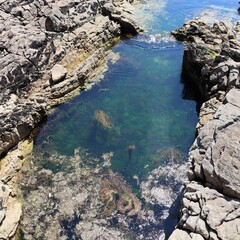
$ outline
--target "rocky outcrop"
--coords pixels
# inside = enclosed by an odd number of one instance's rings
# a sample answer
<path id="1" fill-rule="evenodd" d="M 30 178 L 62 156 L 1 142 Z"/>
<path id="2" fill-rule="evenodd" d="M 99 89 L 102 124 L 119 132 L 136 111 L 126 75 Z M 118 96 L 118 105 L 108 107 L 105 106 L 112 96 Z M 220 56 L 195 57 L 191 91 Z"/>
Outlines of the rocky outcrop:
<path id="1" fill-rule="evenodd" d="M 236 32 L 225 23 L 222 22 L 216 23 L 211 27 L 201 21 L 195 21 L 191 21 L 187 23 L 181 28 L 171 33 L 176 37 L 176 40 L 185 41 L 188 43 L 184 51 L 183 66 L 184 73 L 196 82 L 203 97 L 206 101 L 211 97 L 216 96 L 216 98 L 222 100 L 224 96 L 221 95 L 232 87 L 232 85 L 239 86 L 239 82 L 234 82 L 233 78 L 233 74 L 238 67 L 238 63 L 230 56 L 230 52 L 238 52 L 240 46 L 236 39 Z"/>
<path id="2" fill-rule="evenodd" d="M 186 240 L 197 239 L 201 240 L 208 239 L 219 240 L 217 239 L 226 240 L 238 240 L 240 235 L 239 228 L 240 221 L 239 216 L 240 201 L 233 199 L 227 197 L 215 190 L 211 188 L 202 186 L 203 185 L 196 182 L 192 182 L 187 185 L 182 203 L 182 210 L 181 212 L 182 216 L 178 224 L 178 229 L 175 230 L 169 239 L 170 240 L 182 239 Z"/>
<path id="3" fill-rule="evenodd" d="M 17 199 L 18 191 L 18 186 L 19 172 L 23 164 L 28 157 L 32 150 L 32 146 L 33 146 L 32 142 L 26 141 L 19 143 L 17 149 L 9 154 L 1 160 L 0 165 L 0 225 L 0 239 L 10 239 L 14 236 L 17 229 L 22 212 L 22 204 L 18 197 Z"/>
<path id="4" fill-rule="evenodd" d="M 140 30 L 133 21 L 134 10 L 128 1 L 108 0 L 95 1 L 91 0 L 80 0 L 74 1 L 62 0 L 58 1 L 52 0 L 30 1 L 0 0 L 0 32 L 1 36 L 0 45 L 0 99 L 1 103 L 0 110 L 0 157 L 22 139 L 28 135 L 47 113 L 51 107 L 64 101 L 72 91 L 83 87 L 87 80 L 97 74 L 97 70 L 105 63 L 109 52 L 107 48 L 113 44 L 123 34 L 135 34 Z"/>
<path id="5" fill-rule="evenodd" d="M 189 159 L 192 164 L 192 171 L 190 175 L 190 179 L 194 179 L 199 178 L 213 185 L 221 192 L 226 195 L 233 197 L 240 198 L 240 178 L 239 174 L 240 166 L 239 150 L 240 152 L 239 144 L 240 122 L 240 90 L 236 89 L 231 89 L 227 94 L 223 104 L 218 109 L 214 115 L 212 120 L 205 124 L 205 125 L 200 132 L 190 151 L 190 155 Z"/>
<path id="6" fill-rule="evenodd" d="M 197 84 L 205 100 L 200 110 L 198 128 L 198 135 L 189 152 L 189 182 L 186 187 L 182 203 L 181 217 L 176 229 L 169 239 L 213 239 L 215 240 L 240 239 L 239 219 L 240 215 L 239 209 L 240 203 L 240 179 L 239 175 L 240 165 L 240 151 L 239 144 L 240 124 L 240 84 L 239 79 L 240 45 L 238 40 L 239 34 L 239 23 L 234 28 L 222 22 L 214 24 L 212 27 L 201 21 L 195 20 L 187 23 L 181 28 L 173 32 L 177 39 L 182 40 L 186 42 L 186 48 L 184 54 L 183 68 L 186 75 Z"/>
<path id="7" fill-rule="evenodd" d="M 15 235 L 21 213 L 21 204 L 16 197 L 16 185 L 18 173 L 25 158 L 24 152 L 29 148 L 22 143 L 16 146 L 20 141 L 26 138 L 48 113 L 52 107 L 64 101 L 84 88 L 91 78 L 97 77 L 109 58 L 110 53 L 109 47 L 116 43 L 122 34 L 135 34 L 140 30 L 134 22 L 134 10 L 128 1 L 112 0 L 77 0 L 73 1 L 63 0 L 34 0 L 30 1 L 0 0 L 0 108 L 0 157 L 6 156 L 1 160 L 0 183 L 1 188 L 0 195 L 0 239 L 8 239 Z M 15 150 L 9 154 L 8 151 L 15 146 Z M 106 15 L 106 8 L 110 11 Z M 96 231 L 100 229 L 96 224 Z"/>

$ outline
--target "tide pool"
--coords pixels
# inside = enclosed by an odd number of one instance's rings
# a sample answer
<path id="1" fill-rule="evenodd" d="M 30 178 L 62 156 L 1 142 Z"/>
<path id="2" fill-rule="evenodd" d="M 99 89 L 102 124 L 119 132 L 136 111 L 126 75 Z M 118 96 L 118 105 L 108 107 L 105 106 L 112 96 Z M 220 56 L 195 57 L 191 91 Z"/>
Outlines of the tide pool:
<path id="1" fill-rule="evenodd" d="M 142 2 L 138 4 L 137 16 L 139 16 L 139 24 L 145 26 L 146 32 L 131 39 L 124 39 L 113 48 L 113 52 L 121 56 L 115 64 L 109 62 L 108 69 L 101 82 L 93 86 L 90 90 L 81 92 L 78 96 L 57 107 L 54 113 L 50 115 L 43 126 L 37 139 L 35 149 L 40 148 L 49 154 L 55 154 L 72 156 L 77 148 L 85 149 L 92 157 L 102 158 L 106 154 L 111 154 L 111 171 L 120 173 L 132 188 L 134 192 L 140 195 L 137 182 L 146 180 L 150 172 L 157 167 L 173 164 L 175 160 L 179 163 L 186 162 L 189 149 L 195 138 L 196 132 L 195 127 L 198 121 L 197 110 L 197 105 L 200 101 L 197 91 L 193 85 L 183 84 L 189 79 L 183 79 L 182 72 L 183 44 L 175 41 L 169 32 L 179 27 L 186 21 L 196 17 L 206 18 L 209 22 L 219 19 L 224 19 L 232 23 L 237 17 L 237 3 L 221 0 L 208 0 L 198 1 L 176 0 L 168 1 L 152 0 Z M 162 225 L 171 232 L 177 219 L 175 214 L 171 224 Z M 50 164 L 43 166 L 56 172 L 64 170 Z M 165 154 L 169 152 L 176 155 L 178 159 Z"/>

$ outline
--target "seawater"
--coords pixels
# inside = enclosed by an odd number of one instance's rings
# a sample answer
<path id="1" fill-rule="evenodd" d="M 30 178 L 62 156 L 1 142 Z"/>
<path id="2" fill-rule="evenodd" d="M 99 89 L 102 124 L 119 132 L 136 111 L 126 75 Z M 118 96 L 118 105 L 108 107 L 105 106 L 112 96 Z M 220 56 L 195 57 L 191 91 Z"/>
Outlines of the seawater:
<path id="1" fill-rule="evenodd" d="M 169 32 L 179 27 L 187 20 L 201 16 L 211 21 L 217 18 L 225 19 L 231 22 L 237 18 L 237 2 L 226 0 L 205 0 L 201 1 L 175 0 L 168 1 L 154 0 L 140 2 L 138 7 L 139 22 L 148 31 L 131 39 L 124 39 L 113 48 L 114 52 L 120 55 L 120 59 L 115 63 L 108 63 L 108 69 L 101 82 L 88 91 L 83 91 L 80 95 L 57 107 L 54 113 L 49 116 L 46 123 L 42 128 L 35 144 L 49 151 L 49 147 L 60 154 L 72 156 L 76 148 L 81 147 L 85 149 L 91 154 L 97 157 L 101 157 L 103 153 L 114 152 L 111 161 L 111 169 L 122 174 L 129 184 L 136 190 L 137 186 L 133 177 L 137 176 L 140 180 L 144 180 L 150 171 L 162 164 L 167 164 L 163 161 L 156 161 L 155 154 L 162 149 L 173 148 L 187 156 L 188 151 L 195 138 L 195 127 L 198 120 L 197 111 L 197 94 L 193 86 L 183 85 L 184 80 L 181 75 L 182 71 L 183 44 L 175 41 Z M 109 132 L 94 129 L 94 113 L 97 109 L 103 111 L 109 116 L 112 126 Z M 130 158 L 127 150 L 130 145 L 134 145 L 136 149 L 132 153 Z"/>

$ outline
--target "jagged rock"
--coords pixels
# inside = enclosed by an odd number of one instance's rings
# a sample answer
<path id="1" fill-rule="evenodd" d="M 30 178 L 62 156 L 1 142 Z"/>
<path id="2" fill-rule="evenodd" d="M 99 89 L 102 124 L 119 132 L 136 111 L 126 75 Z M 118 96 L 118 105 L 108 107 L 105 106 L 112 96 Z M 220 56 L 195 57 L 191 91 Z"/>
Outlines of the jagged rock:
<path id="1" fill-rule="evenodd" d="M 239 44 L 232 41 L 237 37 L 232 28 L 232 27 L 223 22 L 215 22 L 212 27 L 200 20 L 193 20 L 186 23 L 183 27 L 171 32 L 178 40 L 185 41 L 188 43 L 184 51 L 183 70 L 186 74 L 190 76 L 192 80 L 196 82 L 205 101 L 214 96 L 214 93 L 218 98 L 217 94 L 219 90 L 228 91 L 230 88 L 239 86 L 238 72 L 239 66 L 238 62 L 239 50 Z"/>
<path id="2" fill-rule="evenodd" d="M 202 39 L 202 43 L 194 45 L 191 42 L 187 50 L 184 64 L 187 68 L 196 66 L 199 75 L 197 78 L 192 75 L 192 79 L 197 82 L 201 86 L 202 94 L 206 97 L 210 99 L 203 104 L 200 111 L 200 119 L 198 124 L 198 128 L 200 132 L 199 136 L 195 142 L 190 153 L 190 159 L 196 163 L 194 172 L 195 176 L 206 179 L 214 185 L 219 187 L 222 191 L 233 196 L 238 196 L 238 193 L 227 193 L 231 191 L 236 191 L 237 183 L 240 179 L 235 179 L 235 183 L 230 184 L 226 178 L 228 174 L 226 169 L 231 172 L 229 165 L 233 166 L 237 165 L 233 162 L 239 161 L 231 158 L 232 164 L 224 164 L 224 160 L 218 160 L 216 165 L 213 159 L 218 158 L 214 148 L 219 145 L 227 149 L 234 147 L 226 140 L 234 138 L 230 132 L 234 130 L 238 135 L 238 124 L 239 106 L 232 106 L 229 104 L 222 104 L 227 91 L 230 97 L 234 94 L 234 98 L 238 99 L 239 92 L 230 88 L 238 87 L 239 83 L 239 64 L 232 59 L 226 58 L 223 51 L 218 52 L 219 56 L 214 58 L 214 61 L 209 61 L 210 57 L 203 56 L 198 49 L 202 49 L 203 44 L 207 52 L 212 51 L 214 44 L 209 45 L 209 41 L 206 41 L 206 36 L 210 37 L 215 34 L 221 34 L 221 39 L 227 43 L 232 37 L 232 30 L 223 23 L 214 24 L 212 28 L 204 23 L 196 21 L 191 21 L 175 32 L 173 32 L 177 37 L 192 42 L 191 36 L 195 36 Z M 223 156 L 225 159 L 232 155 L 230 152 Z M 210 150 L 211 142 L 214 149 Z M 212 166 L 216 168 L 217 174 Z M 197 48 L 196 52 L 192 47 Z M 225 146 L 227 142 L 230 146 Z M 224 187 L 221 186 L 224 181 Z M 231 184 L 231 190 L 228 189 Z M 201 157 L 205 154 L 206 157 Z M 218 139 L 213 139 L 213 137 Z"/>
<path id="3" fill-rule="evenodd" d="M 0 13 L 1 17 L 0 22 L 0 33 L 1 37 L 0 44 L 0 98 L 1 102 L 0 113 L 1 117 L 0 124 L 0 156 L 5 153 L 22 139 L 27 136 L 37 124 L 41 121 L 48 111 L 49 107 L 53 106 L 62 102 L 68 97 L 65 96 L 71 96 L 70 92 L 80 88 L 85 84 L 87 79 L 94 76 L 107 58 L 108 52 L 104 49 L 114 43 L 121 33 L 119 22 L 120 21 L 135 25 L 131 20 L 134 18 L 133 14 L 134 10 L 128 2 L 124 1 L 119 1 L 105 0 L 100 2 L 91 0 L 67 1 L 63 0 L 57 1 L 22 1 L 18 2 L 11 0 L 2 2 Z M 103 14 L 104 10 L 108 6 L 115 13 L 121 13 L 121 17 L 116 21 Z M 17 96 L 18 100 L 13 103 L 9 97 L 11 94 Z M 31 95 L 35 100 L 30 100 Z"/>
<path id="4" fill-rule="evenodd" d="M 8 200 L 8 201 L 5 218 L 0 227 L 0 238 L 3 239 L 8 239 L 14 236 L 15 233 L 18 226 L 18 223 L 20 219 L 22 211 L 22 207 L 20 202 L 19 202 L 14 198 L 10 197 Z"/>
<path id="5" fill-rule="evenodd" d="M 240 117 L 239 62 L 239 43 L 236 39 L 237 35 L 233 32 L 231 27 L 224 23 L 216 23 L 211 27 L 200 21 L 191 21 L 172 33 L 179 39 L 187 42 L 187 46 L 184 53 L 183 67 L 192 80 L 196 82 L 205 100 L 200 110 L 199 118 L 199 122 L 197 126 L 199 134 L 191 148 L 189 154 L 189 161 L 191 165 L 189 172 L 189 178 L 191 182 L 187 184 L 182 203 L 181 218 L 178 224 L 177 228 L 170 237 L 171 240 L 178 239 L 183 236 L 187 239 L 210 239 L 214 240 L 227 239 L 240 239 L 239 221 L 240 191 L 240 179 L 239 175 L 240 163 L 239 152 Z"/>
<path id="6" fill-rule="evenodd" d="M 239 211 L 240 201 L 231 199 L 226 197 L 215 190 L 207 187 L 203 187 L 200 183 L 193 182 L 187 185 L 186 190 L 183 197 L 182 216 L 178 225 L 179 229 L 175 230 L 169 239 L 179 239 L 178 235 L 182 235 L 190 238 L 188 239 L 210 239 L 231 239 L 238 239 L 240 231 L 238 227 L 239 221 L 240 212 Z M 192 213 L 192 205 L 198 204 L 200 211 L 196 216 L 196 212 Z M 185 232 L 187 229 L 195 233 L 199 236 L 194 236 L 194 234 Z"/>
<path id="7" fill-rule="evenodd" d="M 240 90 L 232 89 L 227 94 L 223 104 L 219 107 L 214 116 L 212 121 L 209 121 L 201 130 L 190 151 L 190 160 L 193 166 L 193 173 L 197 177 L 199 177 L 212 184 L 225 194 L 234 197 L 240 198 L 240 179 L 238 174 L 240 166 L 239 153 L 238 145 L 236 145 L 240 131 L 240 124 L 239 120 L 240 112 Z"/>
<path id="8" fill-rule="evenodd" d="M 109 52 L 105 48 L 114 44 L 121 34 L 120 20 L 126 22 L 131 30 L 131 26 L 137 26 L 132 22 L 134 10 L 127 1 L 102 0 L 104 1 L 86 0 L 65 1 L 67 0 L 52 1 L 38 0 L 24 1 L 6 0 L 0 2 L 0 89 L 0 158 L 27 136 L 33 137 L 32 131 L 43 119 L 53 106 L 66 100 L 74 90 L 79 89 L 92 77 L 97 74 L 106 61 Z M 5 191 L 0 191 L 0 223 L 0 239 L 8 239 L 14 235 L 21 214 L 20 205 L 15 198 L 17 194 L 16 189 L 11 184 L 16 183 L 16 177 L 24 159 L 23 154 L 17 156 L 7 155 L 7 159 L 1 160 L 0 185 Z M 38 179 L 33 177 L 29 179 L 32 190 L 38 188 L 37 181 L 42 181 L 45 185 L 52 180 L 52 174 L 45 170 Z M 106 3 L 118 13 L 122 13 L 120 19 L 116 22 L 103 14 L 103 7 Z M 55 239 L 51 236 L 57 236 L 56 240 L 65 238 L 52 230 L 51 225 L 46 232 L 47 239 Z M 12 197 L 14 204 L 10 205 Z M 10 185 L 13 190 L 8 190 Z M 65 212 L 69 212 L 66 207 Z"/>
<path id="9" fill-rule="evenodd" d="M 50 15 L 46 18 L 45 25 L 46 31 L 57 32 L 63 32 L 67 30 L 68 28 L 68 27 L 65 23 L 64 18 L 59 17 L 59 15 L 61 15 L 61 13 L 59 14 L 57 14 L 57 18 L 54 13 L 54 15 Z"/>
<path id="10" fill-rule="evenodd" d="M 18 193 L 17 184 L 18 178 L 17 174 L 21 168 L 23 163 L 29 155 L 32 149 L 32 143 L 26 141 L 19 144 L 18 148 L 12 152 L 9 153 L 6 157 L 1 160 L 0 165 L 0 239 L 9 239 L 14 236 L 18 226 L 22 211 L 22 205 L 18 198 L 17 199 Z"/>

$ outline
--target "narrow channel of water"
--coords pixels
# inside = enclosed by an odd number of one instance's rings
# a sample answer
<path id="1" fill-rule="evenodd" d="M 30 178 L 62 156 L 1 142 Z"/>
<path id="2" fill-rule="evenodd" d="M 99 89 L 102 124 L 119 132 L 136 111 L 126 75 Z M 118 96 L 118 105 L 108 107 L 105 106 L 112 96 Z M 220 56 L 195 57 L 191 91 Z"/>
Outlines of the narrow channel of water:
<path id="1" fill-rule="evenodd" d="M 181 74 L 183 51 L 184 45 L 175 41 L 168 32 L 179 27 L 187 20 L 197 16 L 204 16 L 210 20 L 219 17 L 232 21 L 235 15 L 237 3 L 230 2 L 226 0 L 199 0 L 173 0 L 166 1 L 156 0 L 142 1 L 142 6 L 139 10 L 139 14 L 144 14 L 140 21 L 148 31 L 142 35 L 129 39 L 125 39 L 114 47 L 113 51 L 120 55 L 120 59 L 114 64 L 109 63 L 109 68 L 101 82 L 88 91 L 83 92 L 78 96 L 66 103 L 59 106 L 53 114 L 49 116 L 47 122 L 42 128 L 35 146 L 53 152 L 55 151 L 62 155 L 73 155 L 76 148 L 81 147 L 87 150 L 92 155 L 100 158 L 105 153 L 112 152 L 111 165 L 112 171 L 121 173 L 137 194 L 139 192 L 136 180 L 144 181 L 150 172 L 159 166 L 168 164 L 164 158 L 159 157 L 159 151 L 166 149 L 171 149 L 186 156 L 195 136 L 195 126 L 198 120 L 196 108 L 196 97 L 195 90 L 186 86 L 182 83 Z M 96 113 L 104 113 L 109 125 L 104 128 L 96 120 Z M 57 166 L 50 165 L 45 167 L 57 172 Z"/>

